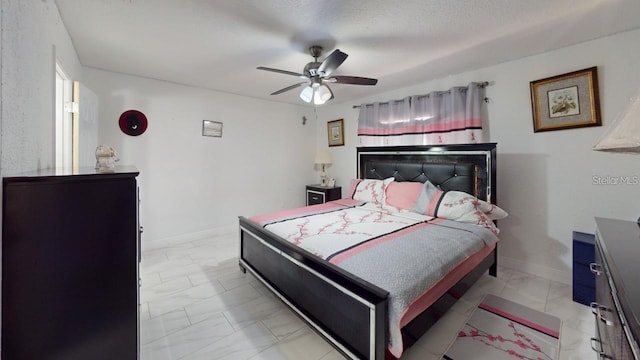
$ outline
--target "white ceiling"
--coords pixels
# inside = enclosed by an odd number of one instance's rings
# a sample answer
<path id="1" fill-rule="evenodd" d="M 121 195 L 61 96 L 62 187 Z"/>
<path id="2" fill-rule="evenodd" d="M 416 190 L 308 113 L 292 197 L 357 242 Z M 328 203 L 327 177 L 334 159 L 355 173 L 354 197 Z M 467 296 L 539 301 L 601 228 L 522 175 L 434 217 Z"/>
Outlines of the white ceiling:
<path id="1" fill-rule="evenodd" d="M 306 104 L 297 97 L 301 88 L 273 96 L 268 94 L 300 81 L 293 76 L 257 70 L 261 66 L 301 72 L 305 64 L 313 59 L 307 50 L 310 45 L 322 45 L 325 49 L 320 61 L 336 47 L 350 56 L 333 74 L 378 78 L 380 82 L 375 87 L 338 84 L 331 85 L 336 102 L 348 101 L 380 92 L 424 82 L 450 74 L 511 60 L 640 27 L 640 0 L 355 0 L 55 0 L 76 49 L 81 63 L 85 66 L 248 96 L 295 104 Z"/>

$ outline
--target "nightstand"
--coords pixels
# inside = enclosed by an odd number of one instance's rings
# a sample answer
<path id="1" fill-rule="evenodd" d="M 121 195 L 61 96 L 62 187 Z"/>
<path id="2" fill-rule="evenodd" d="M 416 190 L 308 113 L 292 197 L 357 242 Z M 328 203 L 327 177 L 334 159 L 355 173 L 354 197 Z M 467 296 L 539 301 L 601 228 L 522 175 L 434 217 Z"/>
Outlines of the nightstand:
<path id="1" fill-rule="evenodd" d="M 330 201 L 337 200 L 341 198 L 341 187 L 327 187 L 318 184 L 314 185 L 306 185 L 306 206 L 320 204 Z"/>

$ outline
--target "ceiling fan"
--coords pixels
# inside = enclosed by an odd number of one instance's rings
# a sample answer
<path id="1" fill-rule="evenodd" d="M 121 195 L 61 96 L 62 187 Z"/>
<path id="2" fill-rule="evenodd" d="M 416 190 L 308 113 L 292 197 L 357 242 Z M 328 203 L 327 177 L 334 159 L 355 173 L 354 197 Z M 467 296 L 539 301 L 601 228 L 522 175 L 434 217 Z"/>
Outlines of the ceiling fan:
<path id="1" fill-rule="evenodd" d="M 306 80 L 271 93 L 271 95 L 277 95 L 304 85 L 306 85 L 300 94 L 300 98 L 308 103 L 312 102 L 316 105 L 320 105 L 333 98 L 333 94 L 327 83 L 331 83 L 361 85 L 376 85 L 378 79 L 350 76 L 331 76 L 332 73 L 344 62 L 348 55 L 338 49 L 334 50 L 324 61 L 318 63 L 318 59 L 323 49 L 321 46 L 314 45 L 309 48 L 309 52 L 315 60 L 306 64 L 302 73 L 265 67 L 257 67 L 257 69 L 295 76 Z"/>

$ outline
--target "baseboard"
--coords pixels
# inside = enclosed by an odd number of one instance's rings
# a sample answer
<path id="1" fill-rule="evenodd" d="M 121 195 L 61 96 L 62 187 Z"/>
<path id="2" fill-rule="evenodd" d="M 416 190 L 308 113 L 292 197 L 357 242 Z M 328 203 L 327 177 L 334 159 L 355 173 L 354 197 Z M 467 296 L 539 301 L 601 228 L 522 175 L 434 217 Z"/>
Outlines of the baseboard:
<path id="1" fill-rule="evenodd" d="M 505 267 L 530 274 L 536 276 L 570 285 L 572 284 L 572 275 L 571 271 L 566 272 L 540 265 L 508 257 L 500 256 L 498 258 L 498 264 Z"/>
<path id="2" fill-rule="evenodd" d="M 157 239 L 146 239 L 143 234 L 142 241 L 142 251 L 148 251 L 186 242 L 203 239 L 210 237 L 229 234 L 230 235 L 239 233 L 238 226 L 236 223 L 235 225 L 231 225 L 219 227 L 201 231 L 184 234 L 168 237 Z"/>

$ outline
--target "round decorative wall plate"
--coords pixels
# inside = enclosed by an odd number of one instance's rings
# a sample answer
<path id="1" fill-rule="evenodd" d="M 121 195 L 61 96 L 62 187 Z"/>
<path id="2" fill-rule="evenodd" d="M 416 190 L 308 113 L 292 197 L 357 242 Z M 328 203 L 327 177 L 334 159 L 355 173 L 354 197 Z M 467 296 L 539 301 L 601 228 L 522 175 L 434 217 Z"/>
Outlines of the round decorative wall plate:
<path id="1" fill-rule="evenodd" d="M 135 110 L 127 110 L 120 115 L 119 122 L 119 126 L 122 132 L 128 135 L 133 136 L 137 136 L 142 134 L 146 131 L 148 124 L 146 116 L 142 112 Z"/>

